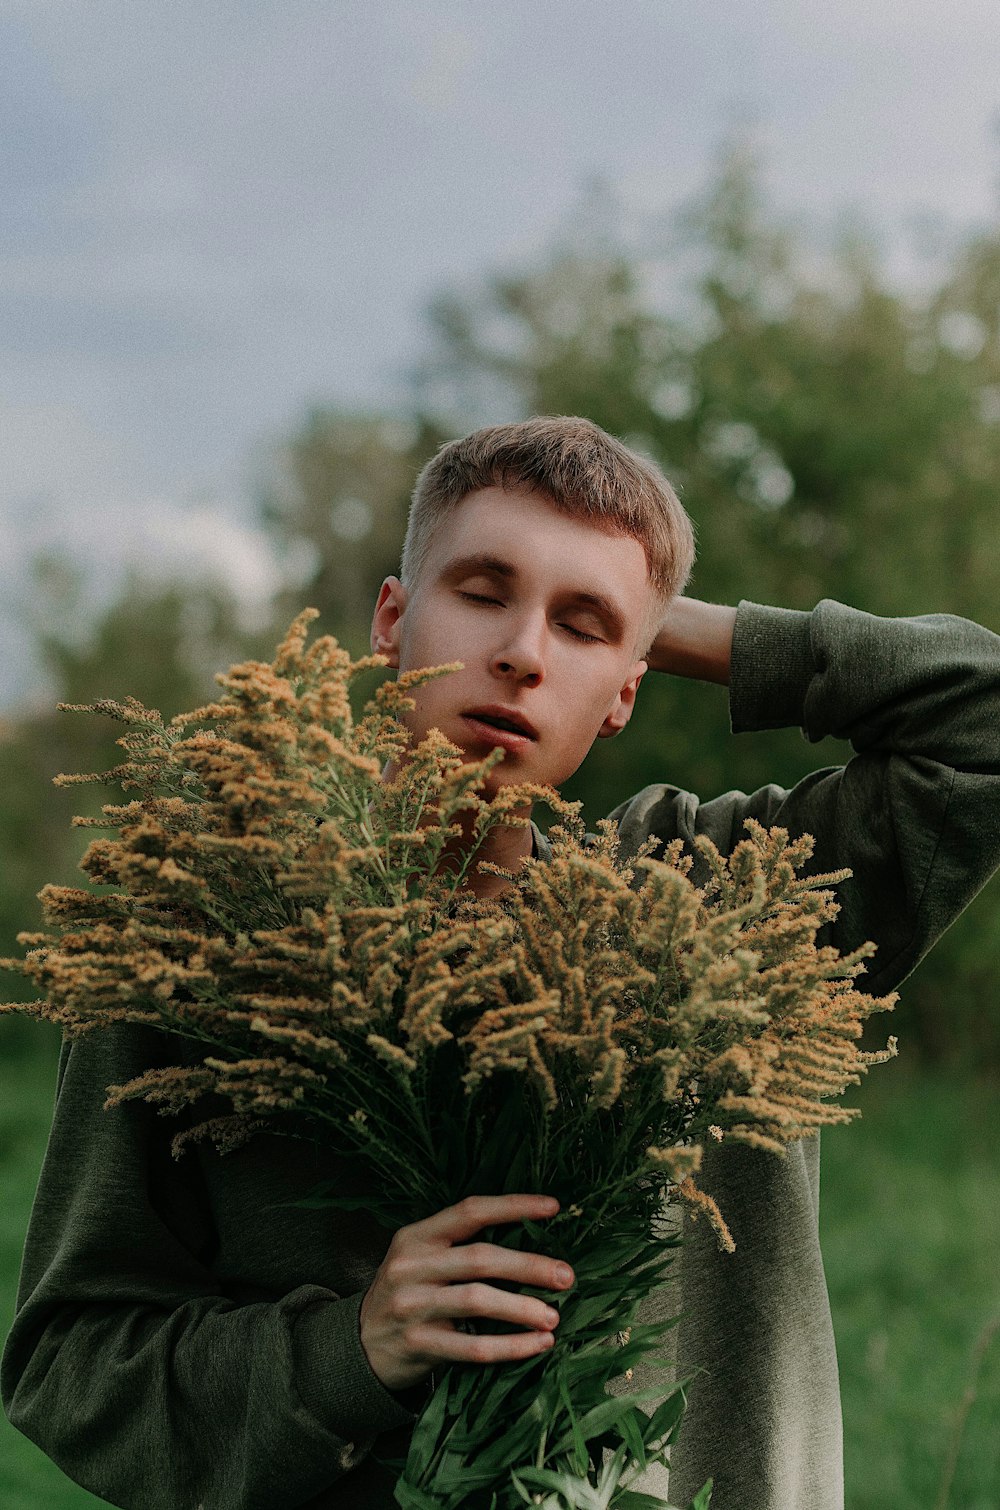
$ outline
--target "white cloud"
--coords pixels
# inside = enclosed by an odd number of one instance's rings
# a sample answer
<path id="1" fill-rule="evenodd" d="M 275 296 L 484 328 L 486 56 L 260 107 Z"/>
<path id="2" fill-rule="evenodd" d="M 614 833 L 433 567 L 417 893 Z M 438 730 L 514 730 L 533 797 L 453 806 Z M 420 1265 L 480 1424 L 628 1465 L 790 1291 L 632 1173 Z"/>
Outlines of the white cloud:
<path id="1" fill-rule="evenodd" d="M 139 522 L 131 544 L 129 556 L 148 571 L 190 580 L 193 576 L 227 583 L 251 614 L 279 586 L 280 572 L 270 543 L 261 530 L 236 518 L 236 510 L 228 511 L 219 501 L 181 507 L 171 499 L 150 500 L 139 512 Z"/>
<path id="2" fill-rule="evenodd" d="M 202 488 L 173 496 L 149 494 L 141 468 L 123 441 L 89 422 L 85 415 L 71 406 L 0 406 L 0 476 L 0 631 L 8 653 L 0 666 L 0 707 L 29 691 L 36 673 L 22 623 L 33 559 L 52 552 L 66 557 L 82 574 L 81 614 L 91 612 L 112 594 L 127 568 L 136 568 L 148 579 L 217 582 L 232 590 L 247 624 L 261 623 L 282 573 L 268 538 L 251 517 L 246 502 L 218 490 L 213 497 Z"/>
<path id="3" fill-rule="evenodd" d="M 121 490 L 129 469 L 121 440 L 87 421 L 86 417 L 70 404 L 0 405 L 0 431 L 4 437 L 0 454 L 0 476 L 7 509 L 28 510 L 34 518 L 45 511 L 46 500 L 65 491 L 70 484 L 75 492 L 96 500 L 107 493 Z"/>

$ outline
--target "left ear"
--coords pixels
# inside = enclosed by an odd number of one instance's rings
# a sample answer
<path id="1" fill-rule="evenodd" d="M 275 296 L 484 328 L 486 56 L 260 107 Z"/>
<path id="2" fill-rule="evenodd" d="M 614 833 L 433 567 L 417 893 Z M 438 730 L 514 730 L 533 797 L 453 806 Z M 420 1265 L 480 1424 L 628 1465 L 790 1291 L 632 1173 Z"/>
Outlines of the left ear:
<path id="1" fill-rule="evenodd" d="M 644 675 L 648 668 L 647 661 L 641 660 L 632 667 L 633 674 L 620 690 L 611 709 L 605 718 L 598 732 L 598 738 L 615 737 L 627 724 L 632 714 L 638 689 Z"/>

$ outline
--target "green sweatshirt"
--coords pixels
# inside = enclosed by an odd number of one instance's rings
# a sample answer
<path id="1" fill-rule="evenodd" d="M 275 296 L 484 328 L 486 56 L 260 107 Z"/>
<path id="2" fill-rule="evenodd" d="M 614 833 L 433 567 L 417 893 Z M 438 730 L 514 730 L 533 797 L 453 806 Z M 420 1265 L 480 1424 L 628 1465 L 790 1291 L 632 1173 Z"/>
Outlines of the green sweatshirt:
<path id="1" fill-rule="evenodd" d="M 129 1025 L 93 1033 L 62 1050 L 54 1118 L 25 1247 L 16 1317 L 3 1354 L 0 1390 L 8 1417 L 72 1478 L 114 1505 L 142 1510 L 390 1510 L 394 1477 L 376 1459 L 403 1456 L 422 1391 L 393 1395 L 371 1371 L 359 1337 L 359 1302 L 387 1248 L 387 1234 L 365 1215 L 290 1209 L 287 1202 L 327 1177 L 357 1191 L 357 1175 L 313 1145 L 264 1133 L 225 1159 L 200 1144 L 173 1162 L 168 1143 L 177 1126 L 139 1102 L 105 1113 L 105 1087 L 178 1057 L 178 1041 Z M 829 735 L 849 739 L 856 754 L 845 765 L 813 773 L 792 788 L 728 793 L 707 802 L 663 782 L 646 787 L 613 810 L 627 855 L 652 831 L 666 841 L 706 832 L 726 853 L 741 839 L 746 816 L 816 836 L 813 869 L 853 868 L 827 939 L 845 950 L 870 937 L 880 948 L 860 984 L 877 995 L 896 987 L 1000 864 L 1000 637 L 955 616 L 879 619 L 826 599 L 809 614 L 741 602 L 736 619 L 730 697 L 733 732 L 798 725 L 812 742 Z M 689 1225 L 674 1285 L 656 1298 L 660 1309 L 685 1311 L 675 1343 L 682 1375 L 700 1368 L 670 1474 L 671 1498 L 681 1505 L 714 1474 L 713 1510 L 842 1510 L 841 1426 L 837 1364 L 818 1235 L 818 1139 L 793 1144 L 786 1160 L 726 1142 L 711 1150 L 701 1180 L 721 1204 L 738 1246 L 734 1256 L 718 1252 L 704 1223 Z M 545 838 L 533 824 L 535 853 L 552 858 Z"/>

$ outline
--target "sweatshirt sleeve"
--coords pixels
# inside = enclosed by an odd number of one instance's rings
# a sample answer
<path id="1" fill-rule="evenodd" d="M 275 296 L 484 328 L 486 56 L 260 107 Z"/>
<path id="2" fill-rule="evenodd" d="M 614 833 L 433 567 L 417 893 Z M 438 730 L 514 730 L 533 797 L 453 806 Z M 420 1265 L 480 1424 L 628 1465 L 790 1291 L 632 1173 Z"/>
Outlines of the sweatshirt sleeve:
<path id="1" fill-rule="evenodd" d="M 176 1128 L 139 1101 L 104 1112 L 105 1089 L 159 1063 L 178 1063 L 176 1044 L 147 1029 L 123 1025 L 93 1031 L 62 1049 L 54 1117 L 24 1251 L 16 1314 L 2 1360 L 2 1397 L 9 1419 L 77 1482 L 114 1505 L 145 1510 L 264 1510 L 307 1503 L 363 1461 L 379 1433 L 413 1423 L 416 1416 L 373 1374 L 361 1343 L 357 1316 L 363 1290 L 343 1295 L 310 1280 L 294 1224 L 303 1213 L 283 1213 L 276 1223 L 260 1203 L 261 1252 L 284 1250 L 305 1272 L 304 1281 L 283 1287 L 270 1273 L 260 1285 L 230 1284 L 217 1273 L 218 1233 L 209 1187 L 196 1156 L 173 1161 L 168 1142 Z"/>
<path id="2" fill-rule="evenodd" d="M 813 772 L 790 789 L 770 784 L 749 795 L 735 791 L 705 802 L 666 786 L 649 787 L 614 812 L 622 828 L 670 836 L 706 833 L 726 853 L 740 840 L 746 818 L 815 837 L 812 873 L 850 867 L 853 875 L 836 888 L 842 911 L 825 937 L 845 952 L 870 938 L 879 948 L 857 985 L 877 995 L 895 988 L 1000 866 L 1000 636 L 964 618 L 940 614 L 900 619 L 876 616 L 824 599 L 810 613 L 741 602 L 737 610 L 731 665 L 730 710 L 733 733 L 798 725 L 810 743 L 832 737 L 850 742 L 853 753 L 846 763 Z"/>

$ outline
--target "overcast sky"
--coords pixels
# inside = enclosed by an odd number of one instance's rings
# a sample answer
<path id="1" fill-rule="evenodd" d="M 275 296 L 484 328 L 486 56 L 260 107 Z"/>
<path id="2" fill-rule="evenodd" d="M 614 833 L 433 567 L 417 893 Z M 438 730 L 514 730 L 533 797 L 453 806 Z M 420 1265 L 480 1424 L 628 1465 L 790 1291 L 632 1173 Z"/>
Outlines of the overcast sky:
<path id="1" fill-rule="evenodd" d="M 758 0 L 751 6 L 728 0 L 424 0 L 0 0 L 0 631 L 0 707 L 27 693 L 35 676 L 15 620 L 28 557 L 42 545 L 61 543 L 86 563 L 138 561 L 226 570 L 249 596 L 266 589 L 271 569 L 249 505 L 254 454 L 318 400 L 353 405 L 402 403 L 406 368 L 421 348 L 421 313 L 432 293 L 522 260 L 547 243 L 594 172 L 609 178 L 636 217 L 681 203 L 705 180 L 714 151 L 734 118 L 757 120 L 775 203 L 821 224 L 850 209 L 896 240 L 921 215 L 955 228 L 994 217 L 998 158 L 994 126 L 1000 109 L 1000 10 L 995 0 Z"/>

